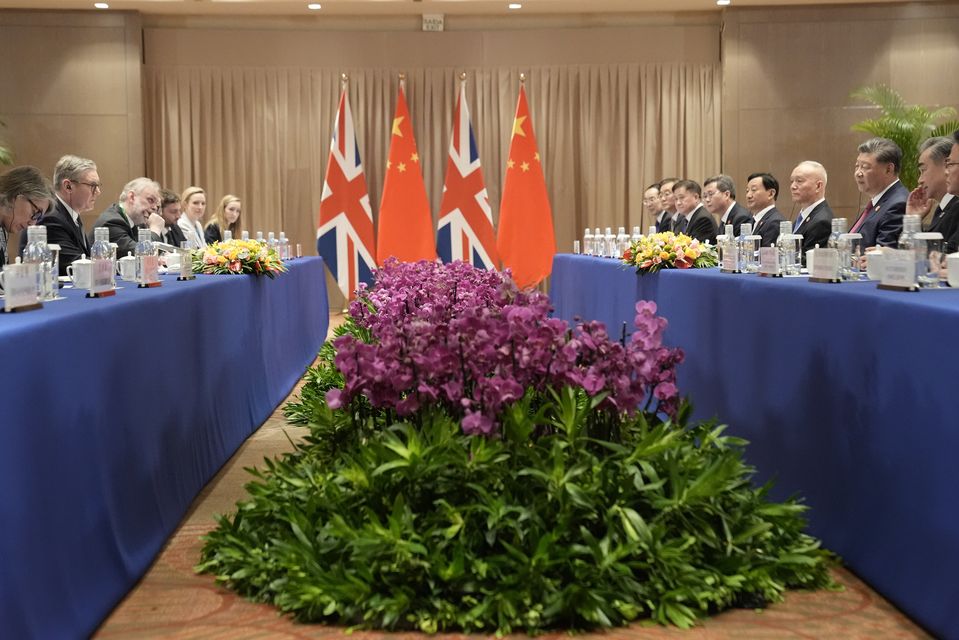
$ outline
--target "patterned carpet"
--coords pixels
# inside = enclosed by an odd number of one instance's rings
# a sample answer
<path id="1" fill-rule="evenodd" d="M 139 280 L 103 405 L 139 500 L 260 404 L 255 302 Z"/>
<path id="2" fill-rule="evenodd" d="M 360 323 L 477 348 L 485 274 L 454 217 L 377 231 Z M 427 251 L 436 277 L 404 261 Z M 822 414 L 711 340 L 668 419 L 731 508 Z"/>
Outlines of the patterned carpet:
<path id="1" fill-rule="evenodd" d="M 265 639 L 347 637 L 343 628 L 296 624 L 281 616 L 271 606 L 253 604 L 214 584 L 210 576 L 197 576 L 192 572 L 201 544 L 198 537 L 211 528 L 211 524 L 185 524 L 174 536 L 148 575 L 113 613 L 97 634 L 97 638 Z M 839 638 L 848 639 L 925 638 L 929 637 L 848 571 L 838 570 L 835 577 L 846 587 L 842 592 L 789 593 L 785 603 L 761 612 L 743 610 L 731 611 L 704 622 L 697 628 L 686 631 L 670 628 L 636 625 L 599 634 L 587 634 L 609 640 L 630 640 L 638 638 L 701 640 L 735 639 L 739 640 Z M 356 640 L 426 638 L 420 634 L 355 632 L 348 636 Z M 549 639 L 566 637 L 566 633 L 540 636 Z M 457 638 L 466 636 L 440 634 L 436 638 Z"/>
<path id="2" fill-rule="evenodd" d="M 193 573 L 202 544 L 199 537 L 214 527 L 213 514 L 228 512 L 244 494 L 243 485 L 251 478 L 244 468 L 259 464 L 265 456 L 272 457 L 291 448 L 287 437 L 296 440 L 304 431 L 287 424 L 279 410 L 249 439 L 196 499 L 191 509 L 150 570 L 95 634 L 95 638 L 156 638 L 237 640 L 338 637 L 359 640 L 422 640 L 428 636 L 412 633 L 353 632 L 348 637 L 345 628 L 295 624 L 269 606 L 251 603 L 216 585 L 212 577 Z M 638 624 L 625 628 L 581 636 L 585 639 L 632 640 L 640 638 L 698 640 L 834 639 L 855 640 L 922 638 L 930 637 L 850 572 L 838 568 L 835 578 L 846 588 L 839 592 L 790 592 L 785 602 L 763 611 L 737 610 L 724 613 L 688 630 Z M 437 640 L 450 640 L 467 636 L 438 633 Z M 546 640 L 559 640 L 568 634 L 558 633 L 539 636 Z"/>

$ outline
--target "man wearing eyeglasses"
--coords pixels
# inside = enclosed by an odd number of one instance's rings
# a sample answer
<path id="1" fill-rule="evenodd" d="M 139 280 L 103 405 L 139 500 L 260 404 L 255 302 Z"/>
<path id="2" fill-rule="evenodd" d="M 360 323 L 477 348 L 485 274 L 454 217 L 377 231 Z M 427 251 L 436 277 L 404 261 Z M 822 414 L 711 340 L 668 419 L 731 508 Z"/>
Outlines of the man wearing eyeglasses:
<path id="1" fill-rule="evenodd" d="M 744 222 L 751 223 L 752 217 L 747 210 L 736 201 L 736 192 L 733 179 L 727 175 L 720 174 L 706 179 L 703 185 L 703 203 L 707 210 L 719 219 L 718 230 L 723 233 L 725 225 L 733 225 L 733 235 L 738 237 L 740 233 L 740 227 Z"/>
<path id="2" fill-rule="evenodd" d="M 144 225 L 149 227 L 154 241 L 160 241 L 165 224 L 163 219 L 158 213 L 161 201 L 160 186 L 154 181 L 145 177 L 132 179 L 124 186 L 116 203 L 112 204 L 102 213 L 94 224 L 94 228 L 99 227 L 109 228 L 109 241 L 117 244 L 117 256 L 121 257 L 134 253 L 138 239 L 137 227 Z M 86 239 L 90 245 L 93 241 L 93 234 L 91 230 Z"/>
<path id="3" fill-rule="evenodd" d="M 955 196 L 959 196 L 959 129 L 953 133 L 952 140 L 953 142 L 950 153 L 945 162 L 945 176 L 947 193 L 951 194 Z M 957 225 L 946 239 L 947 249 L 954 252 L 959 245 L 959 225 Z"/>
<path id="4" fill-rule="evenodd" d="M 93 210 L 97 197 L 102 190 L 96 164 L 92 160 L 72 155 L 65 155 L 57 161 L 54 170 L 54 187 L 56 197 L 53 202 L 53 208 L 45 214 L 39 223 L 47 227 L 48 243 L 60 245 L 59 262 L 59 274 L 64 276 L 69 265 L 83 254 L 89 255 L 89 247 L 80 215 Z M 25 233 L 20 244 L 25 244 Z"/>

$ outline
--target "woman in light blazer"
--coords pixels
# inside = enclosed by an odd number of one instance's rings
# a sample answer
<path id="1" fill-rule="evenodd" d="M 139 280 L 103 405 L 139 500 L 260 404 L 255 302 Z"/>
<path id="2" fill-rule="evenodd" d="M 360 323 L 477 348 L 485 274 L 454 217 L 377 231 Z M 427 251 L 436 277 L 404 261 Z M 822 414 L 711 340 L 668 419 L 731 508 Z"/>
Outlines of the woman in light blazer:
<path id="1" fill-rule="evenodd" d="M 183 232 L 186 240 L 192 242 L 195 248 L 205 248 L 207 245 L 202 224 L 206 208 L 206 195 L 202 188 L 190 185 L 181 196 L 181 204 L 183 211 L 177 222 L 178 226 Z"/>

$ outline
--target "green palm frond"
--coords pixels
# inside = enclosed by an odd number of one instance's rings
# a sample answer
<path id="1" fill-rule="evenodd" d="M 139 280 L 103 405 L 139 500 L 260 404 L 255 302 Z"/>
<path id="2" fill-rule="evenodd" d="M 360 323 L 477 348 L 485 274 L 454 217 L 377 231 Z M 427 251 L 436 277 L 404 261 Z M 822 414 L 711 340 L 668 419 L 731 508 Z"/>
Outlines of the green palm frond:
<path id="1" fill-rule="evenodd" d="M 959 129 L 959 119 L 954 119 L 938 125 L 933 129 L 932 136 L 950 136 Z"/>
<path id="2" fill-rule="evenodd" d="M 932 107 L 920 105 L 907 105 L 902 96 L 895 90 L 883 84 L 860 87 L 851 94 L 852 98 L 865 101 L 880 109 L 881 114 L 877 117 L 865 119 L 853 125 L 852 130 L 890 139 L 899 145 L 903 153 L 902 165 L 900 179 L 909 189 L 914 188 L 918 180 L 918 146 L 926 138 L 939 135 L 949 135 L 959 127 L 959 120 L 936 124 L 943 119 L 955 119 L 957 112 L 952 106 Z"/>

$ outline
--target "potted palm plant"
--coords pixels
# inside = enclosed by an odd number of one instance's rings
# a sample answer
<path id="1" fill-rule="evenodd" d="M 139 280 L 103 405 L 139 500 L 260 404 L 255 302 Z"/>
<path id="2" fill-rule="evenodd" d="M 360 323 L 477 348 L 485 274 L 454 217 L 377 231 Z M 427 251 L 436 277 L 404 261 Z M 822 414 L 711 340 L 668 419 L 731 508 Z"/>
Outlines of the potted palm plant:
<path id="1" fill-rule="evenodd" d="M 908 105 L 899 92 L 883 84 L 863 86 L 851 94 L 852 98 L 867 101 L 882 111 L 878 117 L 865 119 L 853 125 L 851 129 L 890 139 L 897 143 L 903 151 L 903 157 L 900 179 L 910 190 L 917 186 L 919 173 L 918 166 L 919 144 L 928 137 L 949 135 L 959 127 L 956 108 L 951 107 L 930 107 L 918 105 Z"/>

